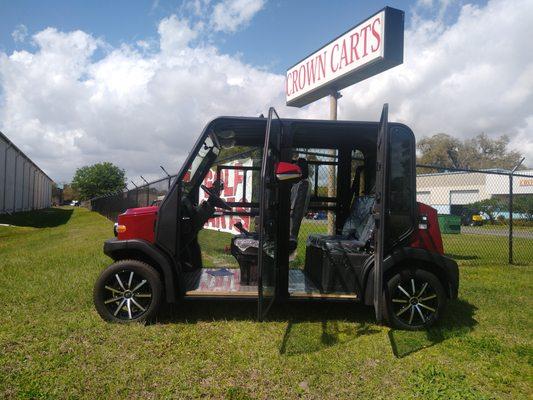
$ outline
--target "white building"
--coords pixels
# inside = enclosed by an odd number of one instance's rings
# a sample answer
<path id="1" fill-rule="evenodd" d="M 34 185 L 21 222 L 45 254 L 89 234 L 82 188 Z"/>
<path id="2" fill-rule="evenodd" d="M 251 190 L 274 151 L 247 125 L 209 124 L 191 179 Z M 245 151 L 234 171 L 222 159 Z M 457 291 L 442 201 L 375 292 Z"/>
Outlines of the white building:
<path id="1" fill-rule="evenodd" d="M 452 172 L 421 174 L 417 176 L 417 200 L 436 208 L 440 214 L 456 214 L 455 209 L 460 208 L 455 206 L 460 206 L 491 198 L 495 196 L 508 198 L 509 190 L 509 179 L 508 175 L 501 175 L 488 172 L 487 173 L 475 172 Z M 513 176 L 513 193 L 519 195 L 533 195 L 533 170 L 528 170 L 524 171 L 517 171 L 518 174 L 527 176 Z"/>

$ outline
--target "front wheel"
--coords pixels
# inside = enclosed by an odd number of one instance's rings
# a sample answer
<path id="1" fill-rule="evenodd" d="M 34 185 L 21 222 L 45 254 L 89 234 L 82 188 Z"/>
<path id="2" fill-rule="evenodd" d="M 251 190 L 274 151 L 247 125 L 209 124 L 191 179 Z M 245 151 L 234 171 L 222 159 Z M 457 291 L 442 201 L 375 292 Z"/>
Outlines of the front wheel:
<path id="1" fill-rule="evenodd" d="M 93 298 L 96 309 L 101 317 L 106 321 L 122 323 L 139 322 L 151 319 L 156 314 L 160 304 L 162 295 L 162 284 L 158 272 L 151 266 L 143 262 L 135 260 L 121 260 L 111 265 L 102 272 L 95 285 L 93 293 Z"/>
<path id="2" fill-rule="evenodd" d="M 436 322 L 443 313 L 446 306 L 447 299 L 443 286 L 438 278 L 433 274 L 425 270 L 419 269 L 404 269 L 392 276 L 388 281 L 385 290 L 385 314 L 390 324 L 395 327 L 407 330 L 419 330 L 428 328 Z"/>

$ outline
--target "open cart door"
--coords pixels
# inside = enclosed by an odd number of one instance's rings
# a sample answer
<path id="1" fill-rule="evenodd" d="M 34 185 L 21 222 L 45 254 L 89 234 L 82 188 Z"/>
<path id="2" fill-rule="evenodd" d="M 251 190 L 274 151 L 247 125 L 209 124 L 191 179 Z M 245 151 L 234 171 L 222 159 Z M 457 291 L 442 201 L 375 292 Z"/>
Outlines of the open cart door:
<path id="1" fill-rule="evenodd" d="M 275 173 L 275 166 L 279 160 L 279 147 L 281 132 L 281 121 L 274 108 L 270 108 L 266 128 L 261 169 L 261 177 L 259 197 L 259 239 L 258 268 L 259 272 L 258 281 L 258 320 L 263 321 L 275 299 L 278 279 L 278 239 L 276 234 L 278 221 L 278 194 Z"/>
<path id="2" fill-rule="evenodd" d="M 389 146 L 390 142 L 388 126 L 388 104 L 384 104 L 378 128 L 377 144 L 376 177 L 375 210 L 374 216 L 375 220 L 375 244 L 374 267 L 374 285 L 373 289 L 374 296 L 373 300 L 376 318 L 377 322 L 381 322 L 383 315 L 383 261 L 385 250 L 387 225 L 389 208 L 388 201 L 388 164 Z"/>

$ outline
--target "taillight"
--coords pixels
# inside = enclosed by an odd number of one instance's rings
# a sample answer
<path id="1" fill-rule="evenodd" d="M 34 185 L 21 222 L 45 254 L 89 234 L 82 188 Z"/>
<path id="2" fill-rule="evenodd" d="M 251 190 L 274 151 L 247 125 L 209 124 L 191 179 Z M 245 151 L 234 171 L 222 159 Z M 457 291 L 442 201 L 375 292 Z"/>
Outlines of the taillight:
<path id="1" fill-rule="evenodd" d="M 419 214 L 418 229 L 423 230 L 427 230 L 429 227 L 429 223 L 428 216 L 424 214 L 421 214 L 420 216 Z"/>

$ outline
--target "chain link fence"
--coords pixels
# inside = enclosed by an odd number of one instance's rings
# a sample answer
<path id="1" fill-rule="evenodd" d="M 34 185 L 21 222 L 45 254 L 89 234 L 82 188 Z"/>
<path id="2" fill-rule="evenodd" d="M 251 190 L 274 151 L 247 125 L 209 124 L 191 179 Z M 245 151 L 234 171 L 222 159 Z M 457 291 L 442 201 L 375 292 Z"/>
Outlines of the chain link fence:
<path id="1" fill-rule="evenodd" d="M 432 165 L 417 165 L 416 191 L 417 201 L 430 205 L 437 210 L 445 252 L 463 265 L 512 264 L 524 265 L 533 264 L 533 170 L 512 172 L 500 170 L 470 170 L 446 168 Z M 336 186 L 338 169 L 336 155 L 323 151 L 307 149 L 295 152 L 295 157 L 305 157 L 308 162 L 311 199 L 300 228 L 297 251 L 292 257 L 292 267 L 304 267 L 306 242 L 309 235 L 332 233 L 337 207 L 335 189 L 328 189 L 331 185 Z M 91 209 L 100 213 L 112 220 L 116 220 L 117 215 L 129 208 L 156 205 L 165 195 L 175 177 L 170 177 L 127 191 L 96 198 L 90 201 Z M 254 189 L 249 185 L 259 177 L 254 171 L 234 172 L 240 179 L 233 178 L 225 183 L 229 188 L 235 186 L 237 181 L 250 188 L 243 192 L 248 201 L 253 200 Z M 354 191 L 354 185 L 364 187 L 363 161 L 357 153 L 352 156 L 352 169 L 350 178 L 353 182 L 350 191 Z M 254 162 L 242 159 L 239 164 L 253 170 Z M 208 228 L 220 231 L 220 227 L 210 224 Z M 232 231 L 230 222 L 226 231 Z M 232 167 L 226 167 L 229 174 Z"/>
<path id="2" fill-rule="evenodd" d="M 82 204 L 83 205 L 103 215 L 114 222 L 119 214 L 130 208 L 143 207 L 157 205 L 160 203 L 168 191 L 176 175 L 158 180 L 142 186 L 139 186 L 133 189 L 117 192 L 94 198 Z"/>
<path id="3" fill-rule="evenodd" d="M 533 170 L 512 172 L 501 170 L 475 170 L 444 168 L 439 166 L 419 165 L 417 169 L 417 200 L 435 208 L 439 215 L 439 224 L 446 253 L 463 264 L 501 264 L 506 263 L 524 265 L 533 263 Z"/>

